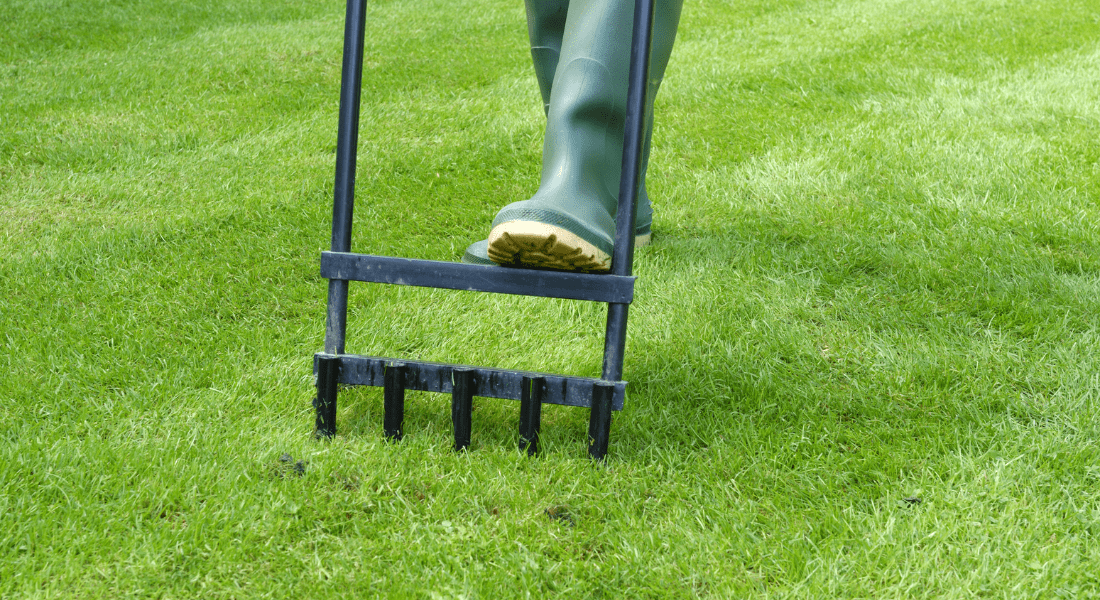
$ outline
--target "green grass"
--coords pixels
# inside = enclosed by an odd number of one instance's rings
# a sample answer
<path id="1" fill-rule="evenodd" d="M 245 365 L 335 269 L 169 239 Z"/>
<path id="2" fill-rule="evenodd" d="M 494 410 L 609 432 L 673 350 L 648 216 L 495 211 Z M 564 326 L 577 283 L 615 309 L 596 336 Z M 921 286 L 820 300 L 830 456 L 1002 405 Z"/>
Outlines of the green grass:
<path id="1" fill-rule="evenodd" d="M 323 343 L 325 287 L 316 267 L 329 235 L 343 8 L 338 2 L 54 2 L 13 0 L 0 11 L 0 309 L 0 597 L 638 597 L 1083 598 L 1100 596 L 1100 16 L 1093 0 L 782 1 L 689 2 L 660 99 L 649 183 L 656 210 L 654 245 L 639 252 L 625 378 L 631 382 L 627 409 L 615 415 L 610 459 L 601 467 L 585 458 L 585 410 L 546 407 L 543 456 L 530 460 L 515 450 L 516 404 L 478 399 L 471 452 L 453 454 L 447 397 L 410 393 L 403 443 L 384 443 L 378 389 L 342 391 L 338 439 L 313 442 L 310 359 Z M 531 193 L 538 179 L 542 112 L 527 53 L 522 3 L 379 0 L 369 6 L 354 250 L 455 261 L 469 242 L 483 237 L 498 207 Z M 348 351 L 596 375 L 602 346 L 603 310 L 590 304 L 363 285 L 352 287 Z M 300 478 L 278 460 L 284 452 L 309 463 Z M 549 507 L 568 512 L 570 521 L 547 518 Z"/>

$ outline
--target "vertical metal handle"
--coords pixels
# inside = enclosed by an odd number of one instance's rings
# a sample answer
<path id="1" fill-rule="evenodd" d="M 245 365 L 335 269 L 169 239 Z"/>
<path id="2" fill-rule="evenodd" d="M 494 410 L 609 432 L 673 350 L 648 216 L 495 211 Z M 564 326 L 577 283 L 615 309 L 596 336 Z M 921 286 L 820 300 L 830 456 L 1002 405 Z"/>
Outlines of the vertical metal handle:
<path id="1" fill-rule="evenodd" d="M 635 7 L 625 123 L 624 142 L 615 239 L 611 273 L 629 277 L 632 273 L 637 198 L 641 184 L 643 149 L 644 144 L 650 59 L 655 0 L 635 0 Z M 608 309 L 602 379 L 612 381 L 621 380 L 625 350 L 628 304 L 610 303 Z"/>
<path id="2" fill-rule="evenodd" d="M 335 252 L 350 252 L 353 211 L 363 57 L 366 0 L 348 0 L 346 12 L 337 143 L 331 250 Z M 324 349 L 327 354 L 343 354 L 345 349 L 348 285 L 347 280 L 330 280 Z"/>

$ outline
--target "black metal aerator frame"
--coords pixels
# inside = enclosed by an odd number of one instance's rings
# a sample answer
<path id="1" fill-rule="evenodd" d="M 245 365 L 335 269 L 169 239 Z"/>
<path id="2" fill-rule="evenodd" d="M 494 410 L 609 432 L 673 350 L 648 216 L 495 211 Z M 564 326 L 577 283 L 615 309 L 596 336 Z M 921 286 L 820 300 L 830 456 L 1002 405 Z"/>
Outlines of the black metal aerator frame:
<path id="1" fill-rule="evenodd" d="M 470 443 L 472 398 L 476 396 L 520 400 L 519 446 L 530 454 L 537 453 L 542 403 L 591 408 L 587 453 L 596 460 L 607 454 L 612 410 L 623 409 L 626 382 L 622 380 L 628 310 L 633 298 L 634 280 L 632 268 L 637 197 L 640 188 L 652 29 L 655 0 L 636 0 L 635 5 L 624 145 L 611 274 L 574 273 L 364 255 L 350 253 L 364 44 L 365 0 L 347 0 L 338 130 L 331 250 L 321 255 L 321 275 L 329 280 L 324 351 L 314 356 L 317 393 L 315 434 L 321 438 L 335 435 L 338 384 L 384 387 L 384 432 L 393 441 L 403 437 L 404 390 L 451 393 L 455 450 L 465 449 Z M 345 354 L 348 284 L 350 280 L 379 283 L 604 302 L 608 304 L 602 377 L 598 379 L 492 368 Z"/>

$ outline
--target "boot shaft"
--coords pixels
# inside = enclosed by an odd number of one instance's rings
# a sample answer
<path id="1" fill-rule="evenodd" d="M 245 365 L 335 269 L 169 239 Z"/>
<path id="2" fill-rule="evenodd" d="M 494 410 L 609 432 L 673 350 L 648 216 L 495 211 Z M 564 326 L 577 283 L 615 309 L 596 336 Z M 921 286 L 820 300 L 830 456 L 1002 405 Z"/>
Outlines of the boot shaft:
<path id="1" fill-rule="evenodd" d="M 548 112 L 553 81 L 559 58 L 565 29 L 569 0 L 525 0 L 529 39 L 535 71 L 544 107 L 544 112 Z"/>
<path id="2" fill-rule="evenodd" d="M 546 135 L 544 143 L 541 187 L 568 184 L 554 179 L 564 176 L 578 181 L 583 186 L 598 185 L 612 215 L 617 200 L 622 151 L 634 5 L 633 0 L 576 0 L 569 6 L 550 94 Z M 638 215 L 648 224 L 652 213 L 644 188 L 644 177 L 647 166 L 652 128 L 652 105 L 669 60 L 683 0 L 658 1 L 655 14 L 649 83 L 649 103 L 643 156 L 642 187 Z M 543 4 L 529 0 L 529 16 L 532 3 L 547 11 L 535 14 L 536 22 L 528 28 L 537 33 L 543 41 L 555 35 L 560 13 L 549 14 L 552 8 L 562 6 L 560 0 Z M 549 60 L 536 61 L 536 72 L 549 67 Z"/>

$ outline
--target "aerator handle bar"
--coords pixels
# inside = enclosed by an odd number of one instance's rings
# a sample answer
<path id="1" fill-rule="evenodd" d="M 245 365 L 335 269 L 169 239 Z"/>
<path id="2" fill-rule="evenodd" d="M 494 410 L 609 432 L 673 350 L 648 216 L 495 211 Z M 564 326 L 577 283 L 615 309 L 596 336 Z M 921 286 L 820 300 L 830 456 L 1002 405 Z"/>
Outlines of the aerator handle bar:
<path id="1" fill-rule="evenodd" d="M 364 43 L 366 0 L 347 0 L 338 130 L 331 252 L 322 252 L 321 275 L 329 280 L 324 352 L 315 355 L 314 366 L 317 384 L 316 435 L 334 436 L 338 384 L 384 387 L 384 432 L 395 441 L 403 436 L 404 391 L 408 389 L 452 394 L 452 414 L 456 449 L 464 449 L 470 442 L 472 397 L 477 396 L 520 400 L 520 447 L 532 454 L 537 451 L 542 403 L 591 408 L 588 451 L 592 458 L 601 459 L 607 454 L 612 410 L 623 409 L 626 383 L 622 379 L 628 308 L 633 299 L 634 280 L 632 268 L 637 197 L 641 182 L 641 165 L 646 115 L 650 50 L 655 0 L 635 0 L 624 146 L 611 273 L 603 275 L 535 270 L 364 255 L 350 252 Z M 348 284 L 351 280 L 368 282 L 595 301 L 609 304 L 602 376 L 598 379 L 501 369 L 345 354 Z"/>

